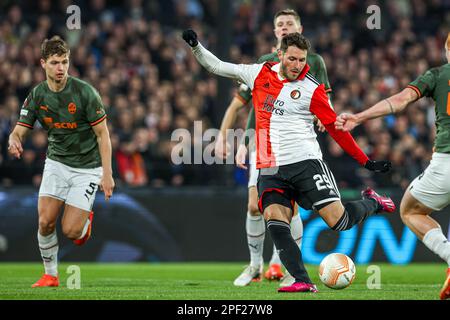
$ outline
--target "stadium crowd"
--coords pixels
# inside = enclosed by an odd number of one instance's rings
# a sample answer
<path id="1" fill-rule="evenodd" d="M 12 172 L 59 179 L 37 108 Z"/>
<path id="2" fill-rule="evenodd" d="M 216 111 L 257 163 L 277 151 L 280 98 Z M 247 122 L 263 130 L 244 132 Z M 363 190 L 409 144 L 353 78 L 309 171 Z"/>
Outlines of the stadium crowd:
<path id="1" fill-rule="evenodd" d="M 181 128 L 193 132 L 194 121 L 202 121 L 202 129 L 219 128 L 224 109 L 218 107 L 217 95 L 218 89 L 217 77 L 207 74 L 197 63 L 180 37 L 181 30 L 191 27 L 198 31 L 203 43 L 217 53 L 217 28 L 219 0 L 108 1 L 104 0 L 69 1 L 38 0 L 34 1 L 3 1 L 0 10 L 0 186 L 27 184 L 39 185 L 45 157 L 46 133 L 36 125 L 32 136 L 27 141 L 22 159 L 14 160 L 7 155 L 7 139 L 19 115 L 22 103 L 33 86 L 44 80 L 44 73 L 40 66 L 40 43 L 55 34 L 61 35 L 71 47 L 71 65 L 69 74 L 86 80 L 97 88 L 107 109 L 113 150 L 113 164 L 116 182 L 120 185 L 135 186 L 230 185 L 246 184 L 243 172 L 229 165 L 175 165 L 171 160 L 172 149 L 179 141 L 171 141 L 172 131 Z M 450 3 L 444 0 L 363 1 L 349 0 L 293 1 L 275 0 L 233 1 L 232 45 L 229 52 L 229 60 L 238 63 L 250 63 L 271 50 L 274 42 L 272 17 L 279 9 L 292 8 L 299 12 L 305 35 L 311 40 L 314 50 L 324 57 L 332 90 L 332 103 L 337 113 L 344 111 L 354 112 L 367 108 L 376 102 L 399 91 L 427 69 L 444 63 L 443 47 L 450 23 Z M 374 175 L 358 166 L 325 134 L 319 134 L 322 151 L 341 188 L 358 188 L 363 185 L 406 188 L 409 182 L 423 170 L 431 158 L 433 139 L 435 134 L 433 102 L 423 98 L 400 115 L 369 121 L 352 132 L 362 149 L 373 159 L 390 159 L 394 166 L 390 174 Z M 81 30 L 68 30 L 66 8 L 73 3 L 81 8 Z M 381 28 L 370 30 L 365 23 L 371 14 L 366 12 L 368 5 L 380 6 Z M 236 127 L 245 127 L 248 109 L 240 112 Z M 191 150 L 194 144 L 210 144 L 193 138 Z"/>

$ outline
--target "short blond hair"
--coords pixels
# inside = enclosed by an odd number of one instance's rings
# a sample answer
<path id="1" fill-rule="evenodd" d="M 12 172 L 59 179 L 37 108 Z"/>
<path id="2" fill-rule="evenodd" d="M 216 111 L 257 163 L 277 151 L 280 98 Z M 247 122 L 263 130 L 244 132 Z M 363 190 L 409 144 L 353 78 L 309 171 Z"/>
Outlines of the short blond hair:
<path id="1" fill-rule="evenodd" d="M 448 32 L 448 37 L 447 35 L 446 43 L 445 45 L 447 50 L 449 50 L 450 48 L 450 32 Z"/>

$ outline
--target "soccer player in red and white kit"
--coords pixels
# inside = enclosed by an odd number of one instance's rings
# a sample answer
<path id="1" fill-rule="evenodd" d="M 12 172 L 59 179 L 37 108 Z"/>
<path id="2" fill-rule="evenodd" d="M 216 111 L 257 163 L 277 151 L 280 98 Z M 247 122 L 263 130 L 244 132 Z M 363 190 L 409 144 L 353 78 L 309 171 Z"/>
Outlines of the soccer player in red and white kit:
<path id="1" fill-rule="evenodd" d="M 305 209 L 315 209 L 332 230 L 340 231 L 347 230 L 366 219 L 369 215 L 380 212 L 393 212 L 396 206 L 390 198 L 381 196 L 368 187 L 362 194 L 364 199 L 343 205 L 333 175 L 324 161 L 315 133 L 313 119 L 315 114 L 330 134 L 343 149 L 363 166 L 371 171 L 384 172 L 389 170 L 391 164 L 387 161 L 370 161 L 348 132 L 337 131 L 333 126 L 337 116 L 331 107 L 323 85 L 308 73 L 309 67 L 306 63 L 307 52 L 310 48 L 309 41 L 299 33 L 292 33 L 283 38 L 278 54 L 280 62 L 267 62 L 259 64 L 235 64 L 223 62 L 206 49 L 198 42 L 196 33 L 192 30 L 184 30 L 183 39 L 192 47 L 192 51 L 199 63 L 212 73 L 242 81 L 252 89 L 253 103 L 256 115 L 256 132 L 257 166 L 260 171 L 258 183 L 259 207 L 267 222 L 267 227 L 279 253 L 281 261 L 296 281 L 291 285 L 279 288 L 278 292 L 317 292 L 317 288 L 310 279 L 303 263 L 300 249 L 296 244 L 290 232 L 290 221 L 293 212 L 294 202 L 300 202 Z"/>

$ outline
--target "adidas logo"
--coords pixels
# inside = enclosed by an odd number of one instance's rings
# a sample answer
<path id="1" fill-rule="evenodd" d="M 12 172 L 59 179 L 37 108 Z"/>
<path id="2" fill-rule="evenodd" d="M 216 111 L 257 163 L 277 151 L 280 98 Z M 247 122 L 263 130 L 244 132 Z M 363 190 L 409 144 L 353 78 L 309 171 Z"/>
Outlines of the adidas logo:
<path id="1" fill-rule="evenodd" d="M 330 190 L 329 195 L 332 196 L 337 196 L 336 192 L 332 190 Z"/>
<path id="2" fill-rule="evenodd" d="M 270 86 L 270 84 L 268 83 L 266 83 L 262 86 L 265 88 L 269 88 Z"/>

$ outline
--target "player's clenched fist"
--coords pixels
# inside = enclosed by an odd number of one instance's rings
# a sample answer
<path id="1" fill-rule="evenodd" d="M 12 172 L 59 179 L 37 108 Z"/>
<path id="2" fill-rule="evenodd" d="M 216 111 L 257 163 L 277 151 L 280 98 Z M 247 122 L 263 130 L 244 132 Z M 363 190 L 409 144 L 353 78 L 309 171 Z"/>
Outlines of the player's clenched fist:
<path id="1" fill-rule="evenodd" d="M 197 46 L 198 42 L 197 38 L 197 34 L 193 30 L 189 29 L 184 31 L 183 30 L 182 38 L 187 42 L 189 46 L 193 47 Z"/>
<path id="2" fill-rule="evenodd" d="M 221 133 L 218 137 L 214 147 L 215 154 L 218 158 L 223 159 L 227 158 L 230 154 L 231 153 L 230 150 L 231 147 L 229 143 L 225 141 Z"/>
<path id="3" fill-rule="evenodd" d="M 9 141 L 8 152 L 13 156 L 16 158 L 20 159 L 21 155 L 23 152 L 23 150 L 22 145 L 20 141 L 14 139 L 10 139 Z"/>
<path id="4" fill-rule="evenodd" d="M 345 132 L 350 131 L 360 124 L 357 122 L 357 118 L 355 115 L 347 113 L 341 113 L 336 119 L 335 123 L 335 127 L 337 130 L 341 130 Z"/>
<path id="5" fill-rule="evenodd" d="M 235 159 L 237 167 L 241 168 L 242 169 L 247 169 L 247 166 L 245 165 L 247 153 L 247 147 L 243 144 L 241 144 L 238 148 L 238 150 L 236 154 Z"/>

